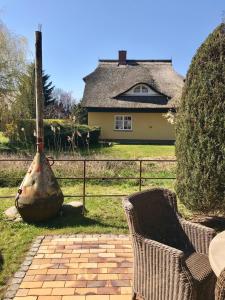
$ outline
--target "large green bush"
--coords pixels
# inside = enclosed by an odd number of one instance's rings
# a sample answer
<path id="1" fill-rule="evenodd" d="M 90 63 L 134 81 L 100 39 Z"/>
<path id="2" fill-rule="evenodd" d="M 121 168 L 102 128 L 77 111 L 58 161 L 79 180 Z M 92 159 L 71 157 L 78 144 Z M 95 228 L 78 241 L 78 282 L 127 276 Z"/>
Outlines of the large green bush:
<path id="1" fill-rule="evenodd" d="M 177 166 L 177 177 L 176 190 L 179 198 L 187 207 L 197 211 L 211 212 L 225 209 L 225 105 L 225 25 L 221 24 L 208 37 L 198 50 L 192 61 L 187 75 L 177 119 L 176 130 L 176 154 L 178 163 Z"/>
<path id="2" fill-rule="evenodd" d="M 57 119 L 49 119 L 44 121 L 44 130 L 45 148 L 58 151 L 62 150 L 66 150 L 70 148 L 82 147 L 86 147 L 88 144 L 91 145 L 97 144 L 99 140 L 100 128 L 86 125 L 78 125 L 73 122 L 69 120 Z M 36 141 L 36 121 L 33 119 L 29 120 L 20 120 L 15 124 L 8 124 L 6 127 L 6 134 L 9 138 L 11 143 L 23 145 L 27 146 L 31 145 L 35 145 Z"/>

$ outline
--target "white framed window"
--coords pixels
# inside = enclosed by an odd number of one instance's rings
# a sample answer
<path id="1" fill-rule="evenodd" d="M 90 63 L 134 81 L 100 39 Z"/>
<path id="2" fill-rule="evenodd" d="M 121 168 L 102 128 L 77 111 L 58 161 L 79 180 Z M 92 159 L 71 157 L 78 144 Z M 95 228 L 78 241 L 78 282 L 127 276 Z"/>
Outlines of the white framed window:
<path id="1" fill-rule="evenodd" d="M 133 88 L 133 93 L 136 94 L 142 95 L 145 94 L 143 95 L 149 94 L 150 90 L 150 89 L 147 85 L 141 84 L 138 85 Z"/>
<path id="2" fill-rule="evenodd" d="M 132 117 L 128 115 L 116 115 L 114 119 L 114 129 L 117 130 L 121 130 L 128 131 L 132 130 Z"/>

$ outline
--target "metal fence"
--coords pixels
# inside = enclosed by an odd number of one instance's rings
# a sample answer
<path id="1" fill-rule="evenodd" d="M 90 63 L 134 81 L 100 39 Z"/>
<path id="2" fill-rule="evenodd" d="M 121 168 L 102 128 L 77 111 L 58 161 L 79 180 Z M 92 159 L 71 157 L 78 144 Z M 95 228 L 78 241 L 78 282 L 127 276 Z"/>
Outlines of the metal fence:
<path id="1" fill-rule="evenodd" d="M 128 196 L 125 194 L 87 194 L 86 189 L 88 181 L 95 180 L 137 180 L 138 182 L 138 190 L 141 191 L 143 184 L 142 185 L 143 180 L 174 180 L 176 177 L 153 177 L 143 176 L 143 163 L 176 163 L 176 160 L 170 159 L 171 160 L 151 159 L 54 159 L 54 162 L 82 163 L 82 176 L 74 177 L 55 177 L 59 180 L 73 180 L 75 181 L 82 180 L 82 194 L 78 195 L 64 195 L 64 197 L 77 198 L 82 198 L 84 210 L 85 208 L 85 201 L 87 197 L 121 197 Z M 133 162 L 139 164 L 138 171 L 138 176 L 127 176 L 123 177 L 119 176 L 114 177 L 102 176 L 87 176 L 88 164 L 92 162 L 129 162 L 127 163 Z M 32 162 L 34 159 L 0 159 L 0 163 L 3 162 Z M 0 194 L 0 199 L 15 198 L 15 195 L 11 195 L 1 196 Z"/>

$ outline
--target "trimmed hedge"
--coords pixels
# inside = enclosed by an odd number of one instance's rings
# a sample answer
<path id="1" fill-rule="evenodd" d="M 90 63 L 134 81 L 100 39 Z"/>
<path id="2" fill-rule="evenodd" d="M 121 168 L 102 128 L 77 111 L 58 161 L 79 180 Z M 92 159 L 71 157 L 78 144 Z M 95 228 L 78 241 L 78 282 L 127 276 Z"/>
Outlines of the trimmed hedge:
<path id="1" fill-rule="evenodd" d="M 79 147 L 85 147 L 89 145 L 93 145 L 98 144 L 99 140 L 100 132 L 100 128 L 92 126 L 75 124 L 73 121 L 60 119 L 44 119 L 44 132 L 45 148 L 49 149 L 58 150 L 65 150 L 72 147 L 74 148 Z M 5 133 L 9 138 L 11 143 L 15 144 L 15 143 L 23 145 L 35 145 L 36 141 L 36 121 L 33 119 L 19 120 L 16 124 L 7 124 Z"/>
<path id="2" fill-rule="evenodd" d="M 187 76 L 177 117 L 176 130 L 176 142 L 177 174 L 176 190 L 180 200 L 187 207 L 195 211 L 212 212 L 224 211 L 225 207 L 225 24 L 221 24 L 208 37 L 198 50 L 191 63 Z"/>

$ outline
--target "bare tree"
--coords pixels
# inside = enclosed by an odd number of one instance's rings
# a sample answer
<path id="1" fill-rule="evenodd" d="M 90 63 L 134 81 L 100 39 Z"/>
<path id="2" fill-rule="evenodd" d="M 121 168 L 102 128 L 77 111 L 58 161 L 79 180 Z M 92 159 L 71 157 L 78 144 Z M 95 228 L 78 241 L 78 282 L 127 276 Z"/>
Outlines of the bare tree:
<path id="1" fill-rule="evenodd" d="M 57 105 L 62 105 L 64 109 L 68 112 L 70 112 L 72 107 L 76 101 L 76 100 L 73 96 L 72 92 L 70 91 L 66 91 L 60 88 L 55 88 L 53 93 L 53 97 L 57 100 L 54 100 L 59 104 Z"/>
<path id="2" fill-rule="evenodd" d="M 24 71 L 26 63 L 26 59 L 27 45 L 26 40 L 24 37 L 16 35 L 9 31 L 5 24 L 0 20 L 0 121 L 2 122 L 7 115 L 8 110 L 15 97 L 16 92 L 20 76 Z"/>

